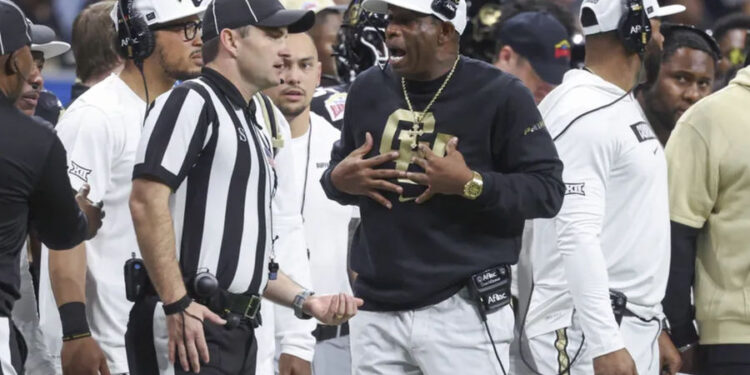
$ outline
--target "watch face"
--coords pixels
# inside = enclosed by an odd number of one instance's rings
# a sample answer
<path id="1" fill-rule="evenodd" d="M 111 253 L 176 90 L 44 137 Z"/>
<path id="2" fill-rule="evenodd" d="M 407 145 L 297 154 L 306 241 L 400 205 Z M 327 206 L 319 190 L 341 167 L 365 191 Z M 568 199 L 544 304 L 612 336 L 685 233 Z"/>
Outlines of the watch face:
<path id="1" fill-rule="evenodd" d="M 468 189 L 469 193 L 470 196 L 475 197 L 479 195 L 481 191 L 479 185 L 475 183 L 472 183 L 469 187 Z"/>

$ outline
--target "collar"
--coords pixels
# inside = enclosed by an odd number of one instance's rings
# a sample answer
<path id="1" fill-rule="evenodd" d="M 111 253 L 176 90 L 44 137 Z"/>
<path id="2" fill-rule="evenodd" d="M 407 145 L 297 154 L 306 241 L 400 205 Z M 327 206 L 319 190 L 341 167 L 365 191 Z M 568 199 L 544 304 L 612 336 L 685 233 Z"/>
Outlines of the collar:
<path id="1" fill-rule="evenodd" d="M 246 102 L 240 92 L 234 84 L 221 74 L 213 69 L 204 67 L 201 74 L 205 78 L 221 91 L 234 105 L 244 109 L 250 109 L 253 113 L 255 109 L 255 103 L 252 99 L 248 102 Z"/>

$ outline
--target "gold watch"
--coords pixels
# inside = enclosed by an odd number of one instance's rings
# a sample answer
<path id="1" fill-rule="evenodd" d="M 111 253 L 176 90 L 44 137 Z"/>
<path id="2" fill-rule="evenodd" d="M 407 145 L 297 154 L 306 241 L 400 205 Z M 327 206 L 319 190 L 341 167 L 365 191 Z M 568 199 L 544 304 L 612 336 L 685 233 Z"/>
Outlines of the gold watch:
<path id="1" fill-rule="evenodd" d="M 481 175 L 477 171 L 472 171 L 473 175 L 472 179 L 467 182 L 464 186 L 463 191 L 463 197 L 468 199 L 473 200 L 477 199 L 481 194 L 483 189 L 483 180 Z"/>

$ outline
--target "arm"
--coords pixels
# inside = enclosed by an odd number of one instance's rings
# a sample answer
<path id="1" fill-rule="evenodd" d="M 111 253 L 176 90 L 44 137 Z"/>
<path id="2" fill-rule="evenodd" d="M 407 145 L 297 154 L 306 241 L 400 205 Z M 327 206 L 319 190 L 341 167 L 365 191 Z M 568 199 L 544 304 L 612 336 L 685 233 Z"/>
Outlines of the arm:
<path id="1" fill-rule="evenodd" d="M 482 172 L 484 186 L 482 193 L 476 200 L 477 206 L 485 210 L 499 211 L 511 217 L 519 217 L 525 219 L 554 217 L 560 209 L 565 191 L 561 176 L 563 167 L 554 144 L 537 109 L 532 95 L 518 80 L 514 80 L 507 88 L 508 94 L 504 105 L 494 124 L 492 149 L 495 167 L 494 171 Z"/>
<path id="2" fill-rule="evenodd" d="M 310 289 L 312 285 L 310 265 L 308 257 L 302 216 L 300 212 L 302 191 L 303 187 L 295 183 L 294 172 L 297 168 L 305 168 L 295 164 L 294 151 L 290 144 L 279 149 L 275 157 L 276 171 L 278 178 L 278 189 L 273 199 L 273 211 L 274 215 L 273 226 L 274 233 L 279 236 L 274 245 L 276 252 L 276 258 L 280 266 L 287 275 L 297 283 Z M 276 341 L 280 346 L 280 352 L 287 355 L 283 360 L 289 361 L 291 355 L 307 362 L 308 368 L 314 354 L 315 339 L 311 333 L 317 327 L 314 321 L 297 319 L 292 309 L 277 304 L 273 306 L 275 317 L 275 321 L 280 323 L 274 325 Z M 283 139 L 291 139 L 290 127 L 280 112 L 276 110 L 276 117 L 280 123 L 280 132 Z"/>
<path id="3" fill-rule="evenodd" d="M 580 122 L 556 142 L 561 158 L 565 161 L 564 180 L 568 183 L 583 184 L 583 194 L 567 194 L 556 220 L 557 245 L 562 257 L 568 286 L 571 292 L 577 314 L 580 318 L 587 342 L 590 346 L 592 356 L 596 357 L 617 351 L 625 347 L 620 331 L 613 314 L 609 297 L 607 267 L 601 247 L 600 238 L 605 208 L 607 179 L 614 159 L 615 140 L 597 130 L 596 125 Z"/>
<path id="4" fill-rule="evenodd" d="M 694 324 L 694 310 L 690 296 L 694 283 L 695 263 L 697 255 L 696 242 L 698 234 L 713 210 L 719 191 L 719 156 L 711 154 L 710 140 L 692 124 L 693 118 L 682 117 L 671 136 L 666 148 L 669 178 L 670 215 L 672 222 L 672 259 L 665 298 L 662 302 L 665 314 L 672 325 L 672 338 L 677 348 L 697 343 L 698 337 Z"/>
<path id="5" fill-rule="evenodd" d="M 38 235 L 40 240 L 51 249 L 68 249 L 93 236 L 101 223 L 100 218 L 95 212 L 91 211 L 92 217 L 87 217 L 76 204 L 66 172 L 66 158 L 65 151 L 59 139 L 55 138 L 50 149 L 43 169 L 40 174 L 40 178 L 31 197 L 30 204 L 30 220 Z M 85 204 L 82 200 L 78 200 L 79 205 Z"/>
<path id="6" fill-rule="evenodd" d="M 329 166 L 322 176 L 320 181 L 324 191 L 329 199 L 333 200 L 343 205 L 355 205 L 357 202 L 357 196 L 345 193 L 336 188 L 331 178 L 331 174 L 338 164 L 348 156 L 356 147 L 352 131 L 353 125 L 352 119 L 353 115 L 352 111 L 345 111 L 343 123 L 341 130 L 340 140 L 335 143 L 331 152 L 331 158 Z M 346 106 L 350 105 L 353 96 L 349 94 L 346 100 Z M 354 84 L 351 91 L 357 86 Z"/>

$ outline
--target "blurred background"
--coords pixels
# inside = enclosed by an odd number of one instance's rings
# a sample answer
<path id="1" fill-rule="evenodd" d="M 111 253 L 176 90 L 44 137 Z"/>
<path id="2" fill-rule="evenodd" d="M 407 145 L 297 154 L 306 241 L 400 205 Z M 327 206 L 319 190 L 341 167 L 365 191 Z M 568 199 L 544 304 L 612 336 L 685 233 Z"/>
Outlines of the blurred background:
<path id="1" fill-rule="evenodd" d="M 55 30 L 60 39 L 70 43 L 72 24 L 79 11 L 97 0 L 12 0 L 20 6 L 32 22 L 49 26 Z M 667 21 L 694 25 L 705 30 L 710 30 L 715 21 L 725 15 L 742 13 L 750 15 L 750 0 L 660 0 L 661 5 L 680 4 L 687 6 L 687 11 L 669 19 Z M 44 68 L 45 88 L 55 93 L 61 100 L 63 104 L 67 106 L 70 96 L 70 88 L 75 78 L 74 68 L 75 64 L 72 53 L 68 53 L 62 57 L 49 62 Z M 577 15 L 579 7 L 583 0 L 551 0 L 570 9 L 573 14 Z M 468 0 L 469 7 L 477 9 L 487 2 L 501 3 L 511 1 L 523 2 L 525 0 Z M 336 0 L 337 3 L 346 4 L 347 0 Z"/>

